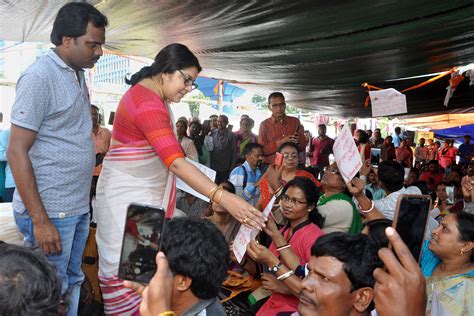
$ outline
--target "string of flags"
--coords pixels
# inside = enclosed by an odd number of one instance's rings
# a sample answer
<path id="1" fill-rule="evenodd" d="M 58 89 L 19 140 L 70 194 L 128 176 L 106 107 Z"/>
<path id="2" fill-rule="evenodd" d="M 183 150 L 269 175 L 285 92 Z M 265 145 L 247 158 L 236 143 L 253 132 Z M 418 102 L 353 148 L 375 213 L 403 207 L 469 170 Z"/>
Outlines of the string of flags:
<path id="1" fill-rule="evenodd" d="M 365 98 L 364 106 L 367 108 L 370 102 L 372 110 L 372 117 L 386 116 L 390 115 L 407 113 L 406 99 L 405 92 L 421 88 L 433 82 L 449 75 L 450 75 L 449 84 L 443 104 L 447 107 L 450 99 L 459 85 L 466 77 L 470 77 L 470 85 L 474 85 L 474 64 L 463 67 L 454 67 L 447 71 L 442 72 L 431 78 L 419 84 L 407 88 L 400 91 L 392 88 L 385 89 L 370 84 L 366 82 L 362 84 L 362 87 L 366 88 L 369 95 Z"/>

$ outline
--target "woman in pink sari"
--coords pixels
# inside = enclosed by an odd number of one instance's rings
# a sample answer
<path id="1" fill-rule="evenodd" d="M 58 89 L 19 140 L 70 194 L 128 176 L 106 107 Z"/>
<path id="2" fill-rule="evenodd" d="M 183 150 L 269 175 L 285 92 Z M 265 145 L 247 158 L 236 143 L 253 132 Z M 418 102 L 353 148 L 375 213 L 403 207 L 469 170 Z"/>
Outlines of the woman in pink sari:
<path id="1" fill-rule="evenodd" d="M 195 167 L 184 159 L 184 154 L 177 139 L 173 128 L 174 124 L 169 107 L 168 102 L 179 102 L 183 96 L 197 87 L 194 82 L 201 70 L 198 60 L 187 47 L 181 44 L 171 44 L 161 50 L 152 65 L 141 69 L 126 82 L 133 86 L 123 95 L 116 111 L 111 146 L 104 160 L 102 172 L 98 181 L 96 210 L 97 220 L 97 242 L 99 253 L 99 277 L 104 300 L 105 313 L 116 315 L 139 315 L 140 296 L 122 286 L 122 281 L 117 277 L 127 206 L 133 202 L 163 207 L 168 218 L 172 216 L 176 205 L 176 196 L 175 175 L 179 177 L 191 187 L 224 207 L 240 222 L 248 226 L 264 227 L 263 214 L 238 197 L 217 186 Z"/>

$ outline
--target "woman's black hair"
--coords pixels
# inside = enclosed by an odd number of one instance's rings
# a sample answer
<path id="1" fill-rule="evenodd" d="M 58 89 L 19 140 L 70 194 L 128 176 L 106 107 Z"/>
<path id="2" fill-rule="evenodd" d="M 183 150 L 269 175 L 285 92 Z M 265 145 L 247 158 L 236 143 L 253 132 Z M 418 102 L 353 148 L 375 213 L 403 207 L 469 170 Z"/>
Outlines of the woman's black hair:
<path id="1" fill-rule="evenodd" d="M 281 144 L 279 148 L 278 147 L 278 152 L 281 152 L 283 148 L 287 147 L 291 147 L 296 149 L 297 153 L 299 150 L 298 145 L 292 142 L 286 142 L 282 144 Z"/>
<path id="2" fill-rule="evenodd" d="M 410 172 L 414 172 L 416 175 L 416 177 L 418 180 L 420 172 L 418 168 L 412 167 L 414 168 L 410 168 Z"/>
<path id="3" fill-rule="evenodd" d="M 474 214 L 467 213 L 467 212 L 462 211 L 457 213 L 456 212 L 457 226 L 459 231 L 460 237 L 458 238 L 462 241 L 469 242 L 474 242 Z M 474 262 L 474 250 L 471 250 L 470 261 L 470 262 Z"/>
<path id="4" fill-rule="evenodd" d="M 367 144 L 369 141 L 369 135 L 363 130 L 360 129 L 356 131 L 359 133 L 359 140 L 358 138 L 359 143 L 363 144 Z"/>
<path id="5" fill-rule="evenodd" d="M 220 182 L 217 184 L 223 186 L 223 188 L 224 190 L 229 192 L 233 194 L 235 194 L 236 190 L 235 191 L 235 186 L 228 180 L 224 180 Z"/>
<path id="6" fill-rule="evenodd" d="M 136 73 L 132 75 L 130 79 L 125 78 L 125 82 L 133 86 L 144 78 L 149 78 L 158 74 L 163 73 L 169 74 L 179 70 L 191 67 L 196 67 L 199 73 L 202 69 L 196 57 L 184 44 L 174 43 L 165 47 L 157 54 L 153 63 L 151 66 L 146 66 Z"/>
<path id="7" fill-rule="evenodd" d="M 289 187 L 296 187 L 300 189 L 305 194 L 305 198 L 308 204 L 309 205 L 313 205 L 313 209 L 309 212 L 308 217 L 311 222 L 317 226 L 322 229 L 324 222 L 324 218 L 319 212 L 317 208 L 317 203 L 319 199 L 320 194 L 320 190 L 313 181 L 307 178 L 303 177 L 296 177 L 288 182 L 285 186 L 282 192 L 282 195 L 285 194 Z"/>

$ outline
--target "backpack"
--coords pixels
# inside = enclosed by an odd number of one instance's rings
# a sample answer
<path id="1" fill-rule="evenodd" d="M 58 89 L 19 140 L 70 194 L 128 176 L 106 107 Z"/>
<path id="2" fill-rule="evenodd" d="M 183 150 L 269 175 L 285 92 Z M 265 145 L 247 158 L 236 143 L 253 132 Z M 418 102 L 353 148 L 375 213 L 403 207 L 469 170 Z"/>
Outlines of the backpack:
<path id="1" fill-rule="evenodd" d="M 243 188 L 243 189 L 245 188 L 247 184 L 247 180 L 248 176 L 245 168 L 243 165 L 239 166 L 243 169 L 244 173 Z"/>

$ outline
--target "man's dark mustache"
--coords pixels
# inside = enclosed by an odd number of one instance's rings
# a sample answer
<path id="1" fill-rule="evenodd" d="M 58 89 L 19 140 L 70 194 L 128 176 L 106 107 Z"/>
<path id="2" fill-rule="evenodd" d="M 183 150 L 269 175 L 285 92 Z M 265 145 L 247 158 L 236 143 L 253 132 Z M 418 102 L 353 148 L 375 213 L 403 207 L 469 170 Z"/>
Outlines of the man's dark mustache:
<path id="1" fill-rule="evenodd" d="M 299 294 L 299 297 L 300 299 L 303 298 L 303 300 L 312 304 L 316 306 L 318 305 L 316 301 L 312 298 L 305 294 L 303 290 L 301 290 Z"/>

